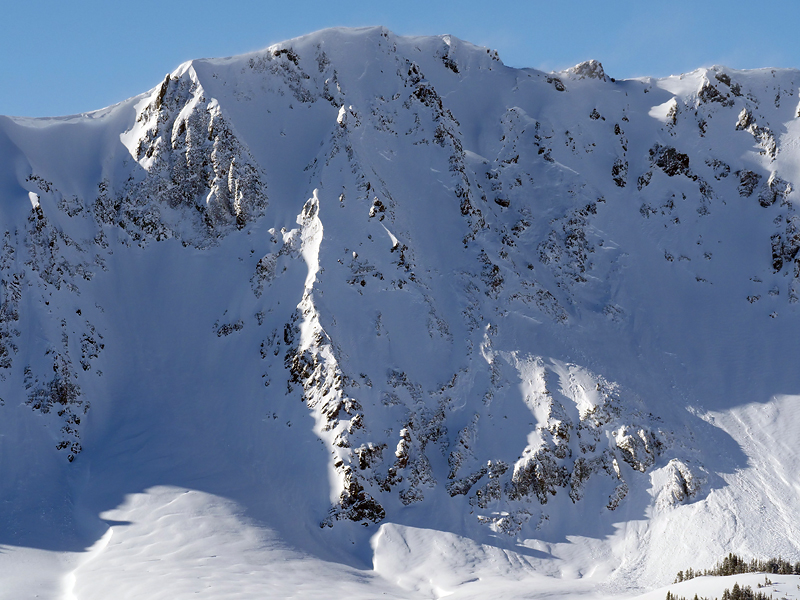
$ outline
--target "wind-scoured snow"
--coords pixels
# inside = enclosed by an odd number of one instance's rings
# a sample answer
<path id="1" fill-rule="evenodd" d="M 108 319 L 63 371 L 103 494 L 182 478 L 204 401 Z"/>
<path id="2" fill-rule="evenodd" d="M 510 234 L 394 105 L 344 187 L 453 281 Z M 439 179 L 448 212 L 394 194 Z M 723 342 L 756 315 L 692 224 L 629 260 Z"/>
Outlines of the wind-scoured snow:
<path id="1" fill-rule="evenodd" d="M 729 578 L 704 578 L 672 585 L 679 569 L 709 569 L 727 553 L 800 561 L 799 372 L 800 219 L 794 210 L 800 173 L 800 70 L 741 71 L 717 66 L 663 79 L 616 80 L 595 60 L 558 73 L 505 67 L 495 52 L 449 36 L 400 38 L 383 28 L 325 30 L 242 56 L 185 62 L 150 92 L 95 113 L 52 119 L 0 118 L 0 507 L 0 598 L 123 598 L 540 597 L 721 596 Z M 792 598 L 795 576 L 775 577 L 777 593 Z M 754 588 L 758 574 L 738 579 Z"/>

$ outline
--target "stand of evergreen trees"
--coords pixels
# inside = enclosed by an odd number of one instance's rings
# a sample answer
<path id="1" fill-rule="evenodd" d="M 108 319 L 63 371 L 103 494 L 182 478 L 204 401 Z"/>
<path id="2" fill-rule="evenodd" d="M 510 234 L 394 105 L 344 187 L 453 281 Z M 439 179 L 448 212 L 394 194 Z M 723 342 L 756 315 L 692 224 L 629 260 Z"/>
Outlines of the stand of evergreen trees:
<path id="1" fill-rule="evenodd" d="M 692 579 L 701 576 L 725 576 L 749 573 L 764 573 L 788 575 L 793 574 L 800 575 L 800 561 L 793 564 L 781 558 L 770 558 L 765 560 L 753 559 L 749 561 L 733 553 L 729 553 L 726 557 L 711 569 L 701 570 L 688 569 L 684 571 L 679 571 L 675 579 L 675 583 Z"/>
<path id="2" fill-rule="evenodd" d="M 675 579 L 675 583 L 687 581 L 700 576 L 725 576 L 752 573 L 760 573 L 790 575 L 800 575 L 800 562 L 792 563 L 779 557 L 764 560 L 754 559 L 748 561 L 734 553 L 730 553 L 711 569 L 697 570 L 690 568 L 684 571 L 679 571 Z M 759 591 L 755 591 L 749 586 L 740 587 L 736 582 L 732 589 L 725 589 L 721 598 L 700 598 L 696 593 L 692 600 L 772 600 L 772 596 Z M 688 600 L 687 598 L 675 595 L 668 591 L 665 600 Z M 766 575 L 764 588 L 772 584 Z M 758 588 L 763 587 L 759 583 Z"/>
<path id="3" fill-rule="evenodd" d="M 759 591 L 754 592 L 750 586 L 746 586 L 740 587 L 736 582 L 732 589 L 724 589 L 721 600 L 772 600 L 772 596 Z M 687 600 L 686 598 L 677 596 L 668 591 L 666 595 L 666 600 Z M 693 600 L 712 600 L 709 598 L 699 598 L 696 593 Z M 713 600 L 718 600 L 716 597 Z"/>

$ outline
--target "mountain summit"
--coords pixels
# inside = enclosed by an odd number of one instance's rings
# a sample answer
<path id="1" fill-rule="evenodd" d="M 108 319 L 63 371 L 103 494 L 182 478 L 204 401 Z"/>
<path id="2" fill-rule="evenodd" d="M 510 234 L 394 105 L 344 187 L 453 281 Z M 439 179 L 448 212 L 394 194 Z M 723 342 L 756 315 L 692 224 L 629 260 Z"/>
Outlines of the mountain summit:
<path id="1" fill-rule="evenodd" d="M 505 67 L 496 53 L 450 36 L 400 38 L 383 28 L 325 30 L 242 56 L 188 61 L 149 92 L 98 112 L 53 119 L 0 118 L 0 292 L 0 393 L 1 545 L 80 557 L 51 568 L 56 579 L 66 572 L 75 598 L 102 597 L 125 571 L 135 589 L 178 597 L 193 587 L 147 588 L 147 556 L 158 556 L 184 584 L 206 568 L 221 598 L 230 582 L 296 581 L 263 565 L 314 560 L 315 592 L 416 594 L 479 593 L 466 574 L 551 585 L 548 574 L 601 586 L 608 592 L 665 584 L 689 564 L 710 567 L 728 551 L 799 559 L 800 372 L 793 365 L 800 352 L 800 217 L 795 210 L 800 179 L 800 70 L 739 71 L 718 66 L 664 79 L 614 80 L 595 59 L 558 73 Z M 196 562 L 210 544 L 223 564 Z M 245 577 L 236 570 L 242 562 L 262 565 Z"/>

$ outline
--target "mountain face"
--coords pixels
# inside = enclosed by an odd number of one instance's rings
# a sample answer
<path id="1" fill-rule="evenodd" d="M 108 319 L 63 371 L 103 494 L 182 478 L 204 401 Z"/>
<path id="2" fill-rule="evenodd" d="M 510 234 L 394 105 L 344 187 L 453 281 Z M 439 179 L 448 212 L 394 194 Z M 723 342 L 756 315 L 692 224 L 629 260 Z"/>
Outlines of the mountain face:
<path id="1" fill-rule="evenodd" d="M 3 473 L 0 544 L 63 551 L 80 550 L 120 526 L 98 516 L 159 485 L 184 487 L 232 500 L 253 521 L 275 529 L 286 543 L 333 562 L 371 564 L 380 575 L 414 572 L 392 545 L 405 544 L 412 556 L 432 555 L 424 530 L 522 554 L 537 573 L 595 577 L 616 589 L 664 583 L 690 564 L 709 567 L 727 551 L 800 557 L 798 501 L 800 354 L 800 218 L 795 209 L 800 171 L 800 70 L 710 68 L 663 79 L 613 80 L 595 60 L 556 74 L 504 66 L 496 53 L 449 36 L 405 38 L 374 28 L 327 30 L 239 57 L 186 62 L 150 92 L 102 111 L 55 119 L 0 118 L 0 289 L 0 467 Z"/>

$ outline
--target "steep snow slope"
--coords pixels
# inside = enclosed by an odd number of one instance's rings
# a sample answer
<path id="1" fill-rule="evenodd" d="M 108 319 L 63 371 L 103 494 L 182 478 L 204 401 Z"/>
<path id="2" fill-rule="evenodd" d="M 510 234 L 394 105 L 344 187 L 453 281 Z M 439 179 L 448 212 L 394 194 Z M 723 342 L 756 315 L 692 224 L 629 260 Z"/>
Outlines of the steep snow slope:
<path id="1" fill-rule="evenodd" d="M 0 119 L 2 259 L 0 263 L 0 467 L 3 473 L 0 567 L 10 580 L 20 561 L 41 561 L 37 586 L 81 598 L 102 597 L 123 584 L 130 597 L 205 594 L 257 596 L 273 584 L 285 595 L 343 594 L 479 595 L 503 580 L 510 596 L 526 597 L 532 584 L 553 594 L 609 594 L 667 584 L 680 568 L 710 566 L 725 552 L 798 558 L 798 373 L 796 369 L 800 262 L 795 183 L 800 175 L 800 71 L 737 71 L 718 66 L 671 78 L 613 81 L 594 60 L 558 74 L 507 68 L 493 52 L 448 36 L 402 39 L 382 28 L 326 30 L 248 55 L 186 62 L 149 93 L 96 113 L 55 119 Z M 165 586 L 149 561 L 159 558 L 176 583 Z M 287 560 L 296 570 L 262 567 Z"/>

